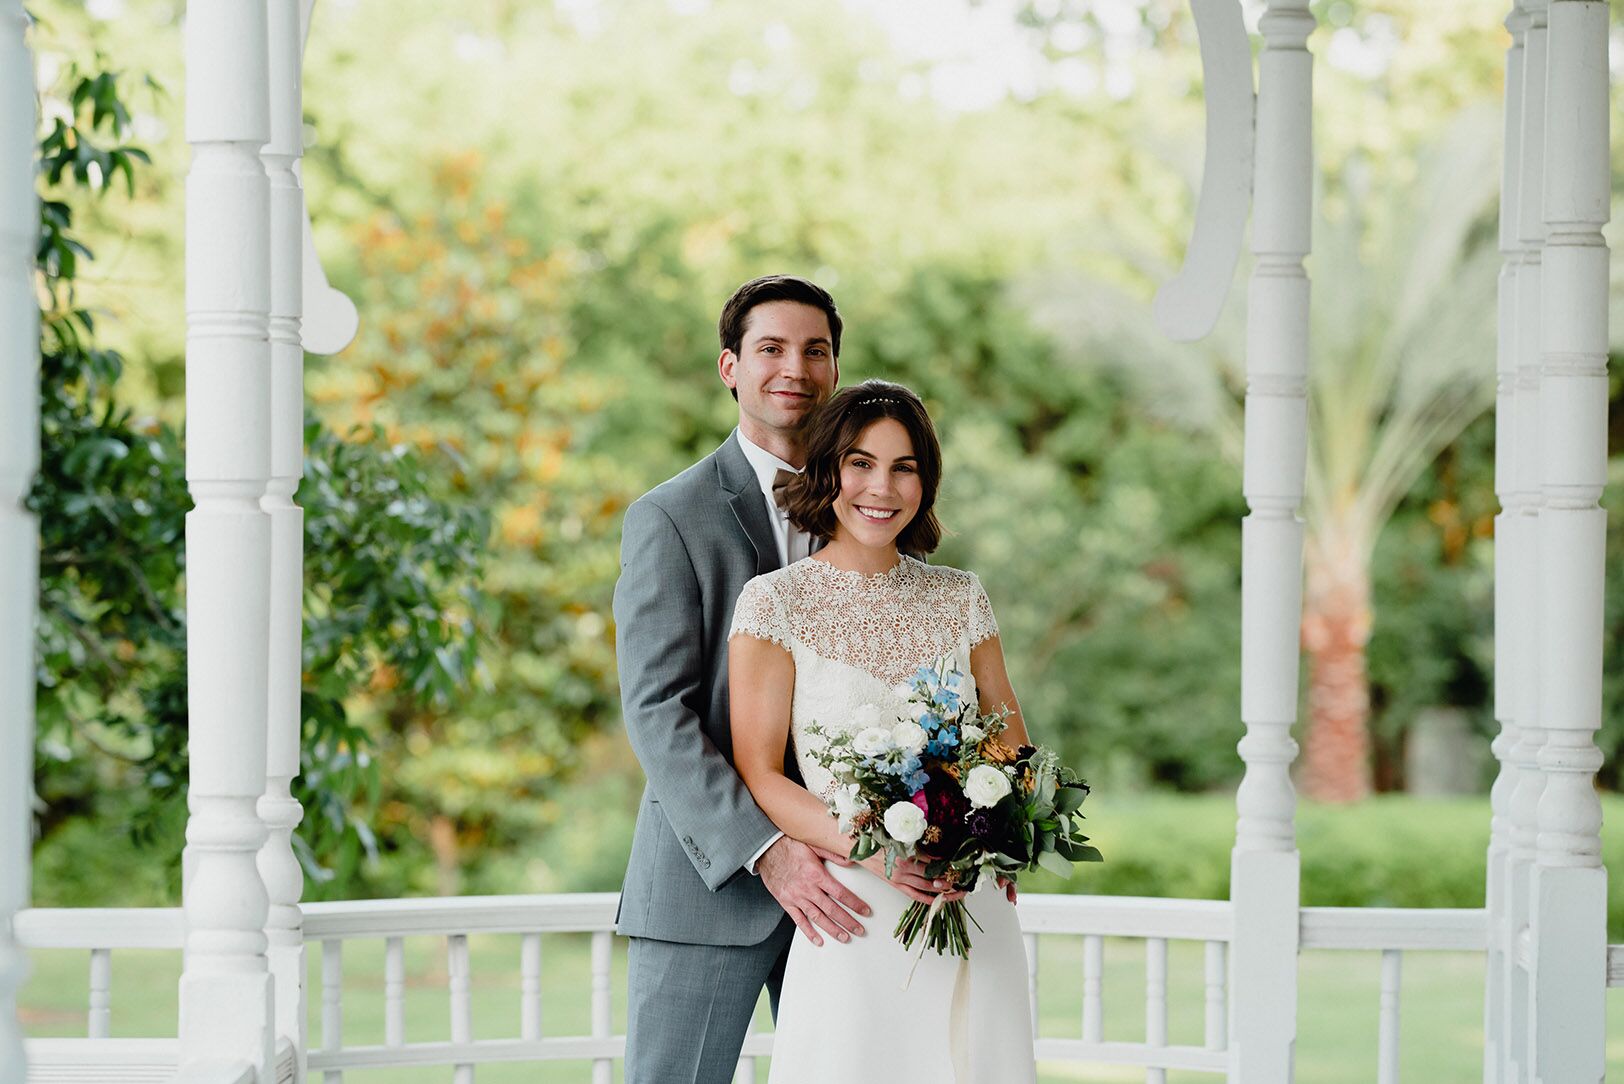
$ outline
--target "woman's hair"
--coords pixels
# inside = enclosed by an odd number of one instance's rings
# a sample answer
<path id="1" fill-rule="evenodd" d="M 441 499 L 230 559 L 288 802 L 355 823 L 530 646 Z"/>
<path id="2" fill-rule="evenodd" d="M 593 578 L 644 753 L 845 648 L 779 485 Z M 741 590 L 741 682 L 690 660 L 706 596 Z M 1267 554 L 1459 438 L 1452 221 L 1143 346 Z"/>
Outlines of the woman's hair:
<path id="1" fill-rule="evenodd" d="M 847 453 L 856 446 L 861 433 L 875 421 L 889 417 L 902 425 L 911 439 L 922 490 L 921 503 L 912 520 L 900 531 L 896 544 L 903 553 L 925 554 L 936 550 L 943 530 L 933 511 L 942 471 L 941 449 L 932 423 L 920 398 L 905 386 L 881 380 L 871 380 L 837 391 L 811 418 L 808 433 L 806 468 L 786 489 L 786 510 L 795 527 L 825 539 L 832 538 L 838 523 L 832 507 L 841 490 L 841 465 Z"/>

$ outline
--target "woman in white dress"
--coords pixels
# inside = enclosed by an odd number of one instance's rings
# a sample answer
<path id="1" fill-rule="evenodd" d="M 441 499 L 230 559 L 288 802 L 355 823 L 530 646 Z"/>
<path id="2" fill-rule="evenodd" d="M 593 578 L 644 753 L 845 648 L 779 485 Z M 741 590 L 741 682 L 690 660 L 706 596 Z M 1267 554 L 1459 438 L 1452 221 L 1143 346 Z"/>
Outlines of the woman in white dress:
<path id="1" fill-rule="evenodd" d="M 828 541 L 815 555 L 748 582 L 736 605 L 729 658 L 734 763 L 760 807 L 787 835 L 830 852 L 848 854 L 852 845 L 822 799 L 834 780 L 807 755 L 806 728 L 815 723 L 831 731 L 851 726 L 857 708 L 870 704 L 900 715 L 916 671 L 951 657 L 963 675 L 966 701 L 1010 710 L 1005 741 L 1024 745 L 1029 739 L 1009 681 L 990 603 L 974 573 L 924 563 L 906 554 L 932 552 L 942 531 L 932 509 L 941 473 L 940 447 L 922 402 L 901 385 L 870 381 L 833 395 L 811 423 L 806 471 L 788 485 L 786 510 L 796 526 Z M 830 871 L 873 908 L 864 933 L 813 940 L 798 934 L 786 964 L 771 1065 L 770 1084 L 905 1084 L 910 1081 L 1021 1084 L 1035 1080 L 1024 949 L 1010 887 L 1006 893 L 987 878 L 964 900 L 976 922 L 969 959 L 905 949 L 891 933 L 909 902 L 935 898 L 918 862 L 901 863 L 887 880 L 882 854 Z M 800 780 L 787 773 L 785 743 L 793 744 Z"/>

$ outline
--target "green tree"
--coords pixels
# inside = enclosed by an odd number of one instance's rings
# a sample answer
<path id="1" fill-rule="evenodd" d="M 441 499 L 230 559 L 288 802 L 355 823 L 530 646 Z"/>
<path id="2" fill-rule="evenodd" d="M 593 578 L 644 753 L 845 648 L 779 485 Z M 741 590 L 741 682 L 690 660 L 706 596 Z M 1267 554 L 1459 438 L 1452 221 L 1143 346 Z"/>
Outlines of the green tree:
<path id="1" fill-rule="evenodd" d="M 1378 538 L 1404 496 L 1467 425 L 1492 405 L 1495 277 L 1499 264 L 1494 228 L 1497 188 L 1493 118 L 1485 109 L 1463 113 L 1423 155 L 1413 181 L 1374 183 L 1355 161 L 1324 195 L 1309 271 L 1314 282 L 1309 375 L 1309 453 L 1303 514 L 1306 522 L 1303 645 L 1308 661 L 1307 721 L 1300 781 L 1306 795 L 1328 801 L 1353 801 L 1369 793 L 1369 699 L 1365 652 L 1372 625 L 1371 561 Z M 1100 358 L 1135 362 L 1135 379 L 1150 406 L 1203 431 L 1232 456 L 1239 456 L 1244 358 L 1236 318 L 1228 315 L 1211 343 L 1191 349 L 1159 340 L 1143 303 L 1106 286 L 1070 284 L 1073 294 L 1092 294 L 1095 302 L 1060 325 L 1075 345 L 1097 343 L 1100 331 L 1117 338 Z"/>
<path id="2" fill-rule="evenodd" d="M 122 817 L 137 842 L 156 842 L 178 857 L 186 778 L 184 517 L 189 506 L 180 433 L 160 421 L 138 417 L 119 395 L 126 359 L 97 343 L 98 319 L 78 295 L 77 279 L 94 256 L 74 222 L 85 203 L 104 200 L 116 180 L 134 198 L 147 155 L 129 141 L 130 112 L 121 94 L 121 74 L 99 57 L 89 69 L 70 66 L 64 76 L 71 116 L 55 118 L 40 140 L 43 194 L 37 264 L 43 311 L 41 334 L 42 463 L 30 500 L 41 530 L 37 778 L 44 844 L 75 816 Z M 383 668 L 399 675 L 397 700 L 442 703 L 468 684 L 484 518 L 480 511 L 451 501 L 427 458 L 362 429 L 343 439 L 312 424 L 307 429 L 306 481 L 300 491 L 310 537 L 302 699 L 304 761 L 296 792 L 308 811 L 298 837 L 308 870 L 320 880 L 351 867 L 372 842 L 356 803 L 376 781 L 368 735 L 351 718 L 353 698 Z"/>

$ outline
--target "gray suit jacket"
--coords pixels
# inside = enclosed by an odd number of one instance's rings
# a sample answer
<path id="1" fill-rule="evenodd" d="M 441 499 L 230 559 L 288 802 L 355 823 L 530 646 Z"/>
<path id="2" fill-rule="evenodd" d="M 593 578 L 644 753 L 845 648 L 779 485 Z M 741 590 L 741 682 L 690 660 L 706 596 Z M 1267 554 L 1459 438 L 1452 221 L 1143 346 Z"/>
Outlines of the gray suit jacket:
<path id="1" fill-rule="evenodd" d="M 785 916 L 774 897 L 742 866 L 777 832 L 733 768 L 728 701 L 727 640 L 736 600 L 747 580 L 780 567 L 779 557 L 762 490 L 734 435 L 709 456 L 630 505 L 624 520 L 620 573 L 614 596 L 620 690 L 627 734 L 648 779 L 639 812 L 616 925 L 622 935 L 710 945 L 754 945 L 769 936 Z"/>

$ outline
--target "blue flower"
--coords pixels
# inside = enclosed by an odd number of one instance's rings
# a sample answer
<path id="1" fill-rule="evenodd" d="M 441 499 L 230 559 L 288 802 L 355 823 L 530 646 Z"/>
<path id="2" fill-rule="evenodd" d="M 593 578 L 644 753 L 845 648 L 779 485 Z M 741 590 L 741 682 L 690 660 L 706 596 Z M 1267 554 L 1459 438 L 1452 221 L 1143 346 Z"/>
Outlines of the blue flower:
<path id="1" fill-rule="evenodd" d="M 921 769 L 916 769 L 904 777 L 902 781 L 911 796 L 921 790 L 928 781 L 929 777 L 927 773 Z"/>
<path id="2" fill-rule="evenodd" d="M 957 712 L 962 704 L 960 694 L 954 691 L 942 690 L 934 699 L 934 703 L 945 713 Z"/>
<path id="3" fill-rule="evenodd" d="M 943 720 L 941 716 L 933 712 L 927 713 L 920 718 L 919 725 L 928 732 L 936 730 L 943 725 Z"/>

